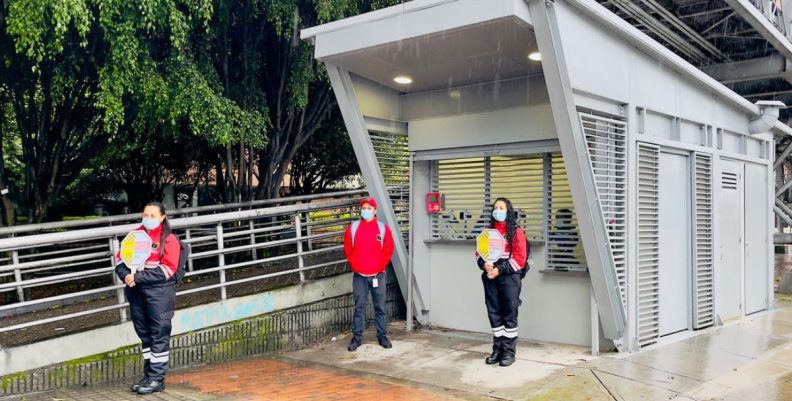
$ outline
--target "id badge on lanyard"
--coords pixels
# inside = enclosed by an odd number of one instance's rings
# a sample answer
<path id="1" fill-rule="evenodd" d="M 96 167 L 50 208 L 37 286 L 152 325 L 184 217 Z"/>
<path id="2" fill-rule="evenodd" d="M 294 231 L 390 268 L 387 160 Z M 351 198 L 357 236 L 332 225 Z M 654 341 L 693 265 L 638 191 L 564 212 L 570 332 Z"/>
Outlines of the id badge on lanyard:
<path id="1" fill-rule="evenodd" d="M 374 276 L 372 283 L 373 288 L 378 288 L 378 279 L 375 277 Z"/>

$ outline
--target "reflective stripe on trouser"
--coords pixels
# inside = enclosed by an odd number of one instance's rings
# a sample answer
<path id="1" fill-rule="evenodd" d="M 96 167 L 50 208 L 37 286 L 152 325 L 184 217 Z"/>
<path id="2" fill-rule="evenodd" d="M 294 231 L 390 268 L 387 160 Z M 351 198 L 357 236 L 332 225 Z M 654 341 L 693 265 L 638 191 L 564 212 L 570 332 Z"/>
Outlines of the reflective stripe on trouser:
<path id="1" fill-rule="evenodd" d="M 482 279 L 485 295 L 485 303 L 487 308 L 488 316 L 493 332 L 493 351 L 513 356 L 516 354 L 516 348 L 518 332 L 518 309 L 521 304 L 520 296 L 521 288 L 520 274 L 512 274 L 499 276 L 491 281 L 484 272 Z"/>
<path id="2" fill-rule="evenodd" d="M 144 376 L 152 380 L 160 381 L 164 379 L 168 369 L 171 327 L 171 320 L 174 314 L 175 292 L 174 284 L 161 287 L 140 288 L 142 287 L 126 288 L 126 294 L 129 301 L 132 321 L 136 332 L 142 342 L 142 351 L 144 359 Z"/>
<path id="3" fill-rule="evenodd" d="M 361 338 L 365 324 L 366 305 L 369 291 L 371 294 L 375 312 L 375 324 L 378 338 L 387 335 L 387 325 L 386 302 L 387 294 L 386 290 L 387 284 L 387 276 L 385 271 L 374 276 L 369 277 L 363 276 L 357 273 L 353 273 L 353 296 L 355 303 L 355 310 L 353 322 L 353 336 Z M 373 289 L 373 279 L 376 277 L 378 281 L 378 287 Z"/>

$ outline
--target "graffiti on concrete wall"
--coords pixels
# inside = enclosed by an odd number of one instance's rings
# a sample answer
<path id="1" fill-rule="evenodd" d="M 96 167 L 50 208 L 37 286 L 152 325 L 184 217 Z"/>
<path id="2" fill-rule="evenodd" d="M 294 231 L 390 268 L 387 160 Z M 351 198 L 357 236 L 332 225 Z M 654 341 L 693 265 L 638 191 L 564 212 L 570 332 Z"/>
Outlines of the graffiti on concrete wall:
<path id="1" fill-rule="evenodd" d="M 247 301 L 234 303 L 229 303 L 225 305 L 208 305 L 195 310 L 185 311 L 181 317 L 180 322 L 184 331 L 192 331 L 201 329 L 232 321 L 248 318 L 270 312 L 274 311 L 274 295 L 264 294 Z"/>

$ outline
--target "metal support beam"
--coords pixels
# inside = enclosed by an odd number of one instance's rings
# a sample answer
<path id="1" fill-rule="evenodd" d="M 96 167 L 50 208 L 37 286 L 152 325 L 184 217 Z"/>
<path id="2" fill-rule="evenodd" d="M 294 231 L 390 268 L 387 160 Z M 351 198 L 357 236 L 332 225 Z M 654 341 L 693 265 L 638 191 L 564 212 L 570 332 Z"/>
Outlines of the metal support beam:
<path id="1" fill-rule="evenodd" d="M 773 209 L 777 216 L 779 216 L 786 224 L 791 225 L 792 225 L 792 218 L 788 215 L 776 205 L 775 206 L 774 204 Z"/>
<path id="2" fill-rule="evenodd" d="M 540 51 L 555 124 L 570 185 L 584 249 L 589 267 L 591 281 L 605 338 L 613 339 L 617 347 L 621 348 L 627 324 L 626 312 L 622 301 L 614 263 L 611 257 L 606 226 L 601 212 L 595 182 L 586 151 L 585 139 L 578 117 L 556 17 L 555 4 L 552 0 L 532 0 L 528 2 Z"/>
<path id="3" fill-rule="evenodd" d="M 730 6 L 744 19 L 766 40 L 783 56 L 788 60 L 792 60 L 792 43 L 751 3 L 747 0 L 723 0 Z"/>
<path id="4" fill-rule="evenodd" d="M 652 11 L 666 20 L 669 24 L 689 38 L 691 42 L 696 44 L 718 59 L 724 61 L 728 61 L 729 57 L 695 30 L 693 29 L 687 24 L 681 21 L 678 17 L 654 0 L 638 0 Z"/>
<path id="5" fill-rule="evenodd" d="M 660 21 L 645 11 L 638 5 L 628 1 L 615 1 L 611 3 L 619 10 L 639 22 L 672 46 L 679 51 L 683 53 L 688 57 L 704 64 L 709 57 L 698 48 L 690 44 L 688 39 L 682 37 L 672 30 L 668 28 Z"/>
<path id="6" fill-rule="evenodd" d="M 786 218 L 780 216 L 783 220 L 789 224 L 788 220 L 792 218 L 792 210 L 788 206 L 784 204 L 782 200 L 781 200 L 777 198 L 775 200 L 775 204 L 786 216 Z"/>
<path id="7" fill-rule="evenodd" d="M 342 115 L 362 173 L 370 194 L 378 201 L 378 217 L 383 220 L 391 228 L 395 245 L 395 249 L 392 261 L 394 268 L 404 299 L 408 300 L 412 296 L 414 311 L 417 318 L 421 319 L 425 310 L 422 295 L 420 291 L 410 294 L 409 261 L 407 250 L 398 223 L 392 203 L 370 138 L 365 119 L 360 108 L 349 72 L 332 64 L 326 64 L 327 70 Z"/>
<path id="8" fill-rule="evenodd" d="M 773 168 L 773 170 L 777 170 L 779 167 L 783 165 L 789 155 L 792 151 L 792 141 L 790 141 L 790 142 L 778 157 L 774 163 Z"/>
<path id="9" fill-rule="evenodd" d="M 787 190 L 791 187 L 792 187 L 792 179 L 789 180 L 789 181 L 785 183 L 782 187 L 777 190 L 775 196 L 778 197 L 780 196 Z"/>
<path id="10" fill-rule="evenodd" d="M 717 64 L 702 67 L 701 70 L 720 82 L 724 84 L 778 78 L 784 78 L 788 80 L 792 77 L 792 69 L 788 60 L 779 55 L 774 55 L 767 57 Z"/>

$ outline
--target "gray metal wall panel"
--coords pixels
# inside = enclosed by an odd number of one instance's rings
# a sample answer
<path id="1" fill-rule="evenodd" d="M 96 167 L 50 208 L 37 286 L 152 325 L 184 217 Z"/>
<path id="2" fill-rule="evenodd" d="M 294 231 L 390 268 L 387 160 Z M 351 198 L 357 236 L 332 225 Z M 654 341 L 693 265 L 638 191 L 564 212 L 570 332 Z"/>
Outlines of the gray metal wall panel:
<path id="1" fill-rule="evenodd" d="M 766 251 L 768 244 L 770 233 L 766 228 L 767 220 L 765 216 L 769 202 L 767 198 L 767 167 L 746 162 L 745 170 L 745 313 L 749 314 L 768 309 L 768 277 L 769 271 L 766 267 L 770 262 Z"/>
<path id="2" fill-rule="evenodd" d="M 691 283 L 692 279 L 691 268 L 691 205 L 689 156 L 672 153 L 660 152 L 659 190 L 659 242 L 660 246 L 659 281 L 660 292 L 659 297 L 659 312 L 660 336 L 688 330 L 691 305 Z"/>
<path id="3" fill-rule="evenodd" d="M 412 185 L 413 197 L 413 217 L 411 223 L 413 237 L 412 244 L 413 272 L 417 290 L 424 295 L 424 307 L 431 312 L 433 295 L 431 289 L 432 266 L 431 261 L 432 256 L 430 246 L 423 241 L 430 238 L 430 226 L 431 216 L 425 212 L 426 204 L 426 196 L 430 191 L 431 187 L 430 170 L 430 162 L 414 162 L 413 167 L 413 181 Z"/>
<path id="4" fill-rule="evenodd" d="M 720 160 L 721 174 L 719 178 L 720 191 L 718 209 L 719 248 L 720 252 L 719 269 L 719 285 L 716 290 L 718 310 L 721 320 L 726 320 L 742 316 L 742 284 L 743 240 L 743 224 L 742 213 L 743 191 L 742 166 L 739 162 Z"/>
<path id="5" fill-rule="evenodd" d="M 519 338 L 589 346 L 591 342 L 590 317 L 590 280 L 585 277 L 562 277 L 539 273 L 539 269 L 545 265 L 545 246 L 537 245 L 532 249 L 535 263 L 523 281 L 522 298 L 523 304 L 519 312 Z M 484 333 L 492 332 L 487 318 L 480 272 L 476 267 L 473 244 L 433 243 L 429 245 L 431 252 L 431 290 L 433 301 L 430 316 L 432 325 Z"/>
<path id="6" fill-rule="evenodd" d="M 557 139 L 550 105 L 524 108 L 518 108 L 482 113 L 415 121 L 409 123 L 410 149 L 415 151 L 455 147 L 476 146 L 550 139 Z"/>
<path id="7" fill-rule="evenodd" d="M 543 76 L 539 75 L 461 87 L 451 87 L 446 90 L 434 91 L 402 95 L 400 99 L 402 111 L 401 119 L 405 121 L 412 121 L 425 119 L 486 112 L 504 109 L 549 104 L 549 100 Z"/>
<path id="8" fill-rule="evenodd" d="M 399 101 L 400 92 L 354 74 L 350 74 L 356 94 L 357 94 L 363 116 L 380 118 L 386 120 L 398 121 L 400 116 Z"/>

